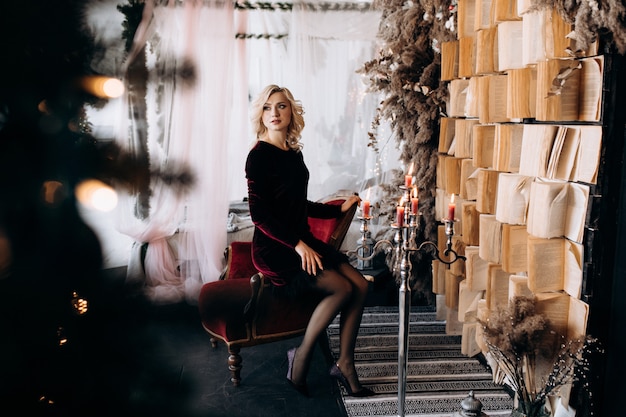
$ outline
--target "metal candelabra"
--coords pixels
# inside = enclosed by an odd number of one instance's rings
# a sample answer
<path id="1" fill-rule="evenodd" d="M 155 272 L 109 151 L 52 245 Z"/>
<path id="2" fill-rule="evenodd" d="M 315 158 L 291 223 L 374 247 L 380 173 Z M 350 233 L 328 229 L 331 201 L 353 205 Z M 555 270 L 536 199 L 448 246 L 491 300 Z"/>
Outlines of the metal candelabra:
<path id="1" fill-rule="evenodd" d="M 391 225 L 395 232 L 393 241 L 387 240 L 381 240 L 374 243 L 368 227 L 368 223 L 372 217 L 368 215 L 358 217 L 361 222 L 360 232 L 362 237 L 357 241 L 358 247 L 354 250 L 348 251 L 349 254 L 355 254 L 357 258 L 357 268 L 362 270 L 371 268 L 374 256 L 382 249 L 395 250 L 396 254 L 393 270 L 395 274 L 399 270 L 400 281 L 399 290 L 399 311 L 400 315 L 398 349 L 398 417 L 404 417 L 406 392 L 409 325 L 411 301 L 411 288 L 409 283 L 412 267 L 410 257 L 411 253 L 416 252 L 426 253 L 448 266 L 460 259 L 467 259 L 452 248 L 452 241 L 455 219 L 442 219 L 445 225 L 446 247 L 443 253 L 445 258 L 441 257 L 437 244 L 431 241 L 424 241 L 418 246 L 416 242 L 417 231 L 421 215 L 418 211 L 411 211 L 408 187 L 400 186 L 404 193 L 403 201 L 404 216 L 398 218 L 398 222 Z"/>

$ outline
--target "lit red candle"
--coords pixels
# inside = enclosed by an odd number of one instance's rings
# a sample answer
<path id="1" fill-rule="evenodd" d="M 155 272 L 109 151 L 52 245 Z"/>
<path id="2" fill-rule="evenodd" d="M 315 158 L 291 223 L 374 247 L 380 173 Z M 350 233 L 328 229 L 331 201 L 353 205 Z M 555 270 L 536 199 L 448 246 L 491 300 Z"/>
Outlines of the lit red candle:
<path id="1" fill-rule="evenodd" d="M 401 199 L 397 207 L 396 206 L 397 222 L 398 227 L 402 227 L 404 223 L 405 208 L 404 203 L 404 199 Z"/>
<path id="2" fill-rule="evenodd" d="M 413 170 L 414 165 L 411 163 L 408 173 L 405 176 L 405 186 L 406 188 L 410 188 L 412 184 Z"/>
<path id="3" fill-rule="evenodd" d="M 411 213 L 416 214 L 418 213 L 418 206 L 419 200 L 417 194 L 417 189 L 418 188 L 414 187 L 411 199 Z"/>
<path id="4" fill-rule="evenodd" d="M 448 219 L 450 220 L 454 220 L 455 216 L 455 209 L 454 194 L 453 195 L 452 193 L 450 202 L 448 206 Z"/>
<path id="5" fill-rule="evenodd" d="M 370 213 L 370 202 L 369 200 L 366 200 L 362 201 L 362 209 L 363 217 L 369 217 Z"/>

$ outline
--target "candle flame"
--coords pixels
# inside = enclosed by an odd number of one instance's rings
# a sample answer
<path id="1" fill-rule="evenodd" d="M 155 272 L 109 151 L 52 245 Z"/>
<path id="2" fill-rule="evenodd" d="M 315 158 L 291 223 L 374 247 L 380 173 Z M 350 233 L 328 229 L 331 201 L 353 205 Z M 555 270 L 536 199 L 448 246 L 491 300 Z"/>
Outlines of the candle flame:
<path id="1" fill-rule="evenodd" d="M 414 198 L 417 198 L 418 196 L 418 192 L 417 187 L 413 187 L 413 193 L 412 193 Z"/>
<path id="2" fill-rule="evenodd" d="M 411 164 L 409 168 L 408 175 L 412 176 L 414 167 L 414 162 L 411 162 Z"/>
<path id="3" fill-rule="evenodd" d="M 451 196 L 450 203 L 453 204 L 455 199 L 455 194 L 452 194 Z"/>

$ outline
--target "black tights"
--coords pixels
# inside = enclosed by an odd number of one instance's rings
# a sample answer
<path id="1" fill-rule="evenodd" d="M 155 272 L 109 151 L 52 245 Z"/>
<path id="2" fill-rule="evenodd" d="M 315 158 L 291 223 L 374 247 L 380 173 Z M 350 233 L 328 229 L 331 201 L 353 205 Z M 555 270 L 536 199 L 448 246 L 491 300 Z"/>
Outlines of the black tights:
<path id="1" fill-rule="evenodd" d="M 368 282 L 361 273 L 348 263 L 341 263 L 337 269 L 328 269 L 319 274 L 314 286 L 328 295 L 324 297 L 313 312 L 301 344 L 297 350 L 292 373 L 292 381 L 297 384 L 304 384 L 315 344 L 318 338 L 334 319 L 340 312 L 340 355 L 336 363 L 350 383 L 353 392 L 359 391 L 361 387 L 354 363 L 354 353 L 357 335 L 360 327 L 363 309 L 368 290 Z"/>

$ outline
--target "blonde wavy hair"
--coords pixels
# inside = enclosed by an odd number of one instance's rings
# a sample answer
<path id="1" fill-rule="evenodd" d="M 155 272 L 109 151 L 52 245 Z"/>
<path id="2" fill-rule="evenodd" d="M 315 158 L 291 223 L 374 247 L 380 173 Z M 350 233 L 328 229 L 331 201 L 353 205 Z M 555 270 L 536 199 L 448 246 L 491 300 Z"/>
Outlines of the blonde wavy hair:
<path id="1" fill-rule="evenodd" d="M 254 131 L 255 131 L 257 140 L 264 136 L 267 130 L 262 120 L 263 108 L 271 95 L 278 92 L 284 93 L 291 105 L 291 120 L 287 130 L 287 144 L 289 148 L 298 151 L 304 146 L 300 143 L 301 133 L 305 125 L 303 116 L 304 109 L 300 101 L 295 99 L 289 89 L 285 87 L 280 87 L 277 85 L 272 84 L 265 87 L 258 96 L 252 103 L 251 108 L 251 119 Z"/>

